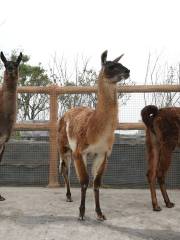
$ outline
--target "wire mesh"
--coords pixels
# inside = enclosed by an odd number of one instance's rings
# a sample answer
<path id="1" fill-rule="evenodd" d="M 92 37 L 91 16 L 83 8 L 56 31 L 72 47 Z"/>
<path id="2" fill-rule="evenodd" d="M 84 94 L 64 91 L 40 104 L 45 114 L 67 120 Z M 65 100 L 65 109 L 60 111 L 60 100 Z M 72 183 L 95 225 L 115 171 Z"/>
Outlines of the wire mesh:
<path id="1" fill-rule="evenodd" d="M 10 141 L 6 144 L 6 148 L 0 168 L 0 185 L 48 185 L 49 181 L 50 144 L 49 139 L 49 132 L 43 131 L 15 131 Z M 131 130 L 123 131 L 116 131 L 116 140 L 113 146 L 112 153 L 108 160 L 107 168 L 103 178 L 103 187 L 124 188 L 142 188 L 147 187 L 146 171 L 147 171 L 146 151 L 145 142 L 144 130 Z M 133 93 L 127 103 L 119 107 L 119 122 L 136 122 L 141 121 L 140 112 L 145 104 L 143 93 Z M 167 184 L 169 188 L 179 188 L 180 184 L 180 161 L 178 161 L 180 152 L 177 148 L 173 154 L 172 162 L 167 179 Z M 71 167 L 71 174 L 70 178 L 72 186 L 79 186 L 79 182 L 76 176 L 75 169 L 72 162 Z M 92 159 L 88 160 L 88 172 L 91 173 Z M 146 98 L 146 104 L 152 104 L 153 97 Z M 64 182 L 62 176 L 59 175 L 58 178 L 61 185 Z M 75 106 L 82 105 L 77 102 L 74 102 Z M 85 99 L 85 94 L 83 94 L 81 99 Z M 178 106 L 177 100 L 174 106 Z M 59 107 L 61 108 L 62 103 L 60 102 Z M 91 185 L 92 183 L 92 176 L 91 178 Z"/>
<path id="2" fill-rule="evenodd" d="M 27 133 L 24 136 L 23 131 L 15 131 L 11 139 L 6 145 L 5 150 L 1 164 L 0 169 L 0 184 L 3 185 L 44 185 L 44 186 L 48 184 L 49 160 L 49 141 L 48 132 L 44 132 L 42 137 L 39 132 L 36 131 Z"/>
<path id="3" fill-rule="evenodd" d="M 103 177 L 102 184 L 103 187 L 114 188 L 147 188 L 148 184 L 146 176 L 147 168 L 146 149 L 144 136 L 139 137 L 138 135 L 134 136 L 127 131 L 121 131 L 117 134 L 116 132 L 116 140 L 113 146 L 112 154 L 108 159 L 107 169 L 106 170 Z M 179 162 L 180 154 L 180 150 L 176 149 L 172 156 L 172 163 L 169 170 L 167 174 L 166 184 L 168 188 L 179 188 L 180 184 L 180 160 Z M 78 180 L 76 176 L 75 169 L 72 162 L 70 172 L 70 180 L 72 186 L 79 186 Z M 91 171 L 93 159 L 89 159 L 87 166 L 90 177 L 90 184 L 92 187 L 92 178 Z M 60 177 L 61 186 L 63 182 L 64 182 L 62 176 Z"/>
<path id="4" fill-rule="evenodd" d="M 146 178 L 147 166 L 146 152 L 145 139 L 145 130 L 129 130 L 125 131 L 121 130 L 122 131 L 116 131 L 116 140 L 113 146 L 112 153 L 108 160 L 107 169 L 103 177 L 103 187 L 124 188 L 145 188 L 149 185 Z M 156 93 L 151 94 L 147 92 L 144 96 L 144 93 L 135 93 L 131 94 L 129 101 L 124 105 L 121 104 L 121 100 L 118 102 L 120 103 L 119 110 L 119 122 L 141 122 L 141 117 L 140 113 L 145 104 L 155 104 L 154 99 L 156 96 L 159 100 L 159 105 L 162 108 L 163 104 L 160 100 L 165 100 L 166 95 L 168 97 L 170 96 L 165 93 Z M 172 162 L 169 170 L 167 174 L 167 186 L 170 188 L 179 188 L 180 184 L 180 162 L 177 160 L 180 156 L 180 152 L 177 148 L 173 154 L 172 158 Z M 73 164 L 71 167 L 71 185 L 75 186 L 79 185 L 75 172 Z M 175 95 L 175 100 L 173 103 L 173 97 L 170 106 L 178 106 L 178 102 L 177 100 L 179 93 Z M 92 161 L 88 161 L 88 170 L 91 174 Z M 61 183 L 63 181 L 61 177 L 60 179 Z M 91 178 L 91 185 L 92 183 L 92 176 Z"/>

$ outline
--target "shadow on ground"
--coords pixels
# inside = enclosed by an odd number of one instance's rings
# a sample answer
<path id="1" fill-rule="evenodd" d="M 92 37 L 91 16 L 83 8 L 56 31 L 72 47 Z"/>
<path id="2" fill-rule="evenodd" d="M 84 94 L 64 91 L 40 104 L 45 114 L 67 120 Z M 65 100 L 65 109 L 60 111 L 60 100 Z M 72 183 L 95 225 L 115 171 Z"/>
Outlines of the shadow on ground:
<path id="1" fill-rule="evenodd" d="M 27 227 L 29 226 L 31 227 L 44 224 L 48 224 L 52 223 L 61 224 L 61 223 L 66 224 L 72 224 L 72 226 L 83 225 L 81 226 L 88 227 L 99 228 L 99 224 L 100 225 L 102 230 L 108 229 L 109 230 L 113 232 L 116 232 L 120 234 L 124 234 L 130 237 L 137 237 L 141 239 L 150 240 L 180 240 L 180 232 L 176 232 L 171 230 L 165 230 L 143 229 L 135 229 L 128 227 L 122 227 L 110 224 L 109 221 L 100 222 L 96 220 L 86 217 L 86 221 L 80 221 L 76 218 L 78 217 L 66 216 L 56 216 L 50 215 L 32 216 L 26 215 L 28 216 L 22 215 L 23 216 L 9 215 L 0 215 L 0 221 L 6 220 L 16 222 L 16 224 L 19 224 Z"/>

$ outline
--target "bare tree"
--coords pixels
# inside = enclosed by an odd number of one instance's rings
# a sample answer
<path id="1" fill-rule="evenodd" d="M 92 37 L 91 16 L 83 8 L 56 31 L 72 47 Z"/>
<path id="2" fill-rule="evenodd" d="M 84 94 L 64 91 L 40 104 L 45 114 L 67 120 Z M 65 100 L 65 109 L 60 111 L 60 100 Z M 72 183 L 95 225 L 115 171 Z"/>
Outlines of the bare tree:
<path id="1" fill-rule="evenodd" d="M 152 59 L 152 55 L 150 53 L 148 57 L 146 72 L 145 77 L 145 84 L 149 84 L 153 85 L 160 84 L 167 84 L 171 85 L 176 84 L 180 84 L 180 65 L 179 63 L 173 66 L 171 65 L 170 67 L 167 63 L 161 64 L 159 63 L 160 57 L 162 55 L 158 55 L 155 59 Z M 180 93 L 174 92 L 156 92 L 152 93 L 144 93 L 144 99 L 145 105 L 150 104 L 156 105 L 156 106 L 160 107 L 164 107 L 175 106 L 175 105 L 180 103 Z"/>
<path id="2" fill-rule="evenodd" d="M 73 66 L 70 68 L 64 58 L 58 59 L 57 55 L 55 54 L 52 58 L 50 63 L 49 66 L 50 78 L 52 82 L 61 86 L 92 86 L 96 85 L 97 78 L 99 73 L 91 67 L 89 65 L 89 59 L 87 58 L 82 57 L 81 60 L 78 56 L 76 59 Z M 65 94 L 59 97 L 59 107 L 60 105 L 59 114 L 60 116 L 64 114 L 64 112 L 73 107 L 78 106 L 82 106 L 82 105 L 90 107 L 95 107 L 96 105 L 97 100 L 96 98 L 96 94 L 92 93 L 87 93 L 89 94 Z M 122 99 L 122 104 L 126 104 L 130 97 L 130 94 L 125 94 L 121 93 L 117 96 Z M 127 80 L 121 83 L 123 85 L 128 85 L 126 84 L 134 85 L 134 82 L 130 79 Z"/>
<path id="3" fill-rule="evenodd" d="M 89 68 L 89 59 L 81 57 L 81 62 L 78 57 L 76 59 L 72 67 L 68 66 L 64 58 L 58 59 L 59 58 L 55 54 L 51 60 L 51 63 L 49 64 L 50 76 L 51 81 L 61 86 L 91 86 L 95 85 L 97 77 L 97 74 L 95 70 Z M 95 94 L 91 93 L 87 94 L 65 94 L 60 96 L 59 99 L 59 107 L 60 105 L 59 114 L 62 115 L 66 110 L 76 106 L 85 105 L 90 107 L 94 107 L 95 106 L 96 98 Z"/>

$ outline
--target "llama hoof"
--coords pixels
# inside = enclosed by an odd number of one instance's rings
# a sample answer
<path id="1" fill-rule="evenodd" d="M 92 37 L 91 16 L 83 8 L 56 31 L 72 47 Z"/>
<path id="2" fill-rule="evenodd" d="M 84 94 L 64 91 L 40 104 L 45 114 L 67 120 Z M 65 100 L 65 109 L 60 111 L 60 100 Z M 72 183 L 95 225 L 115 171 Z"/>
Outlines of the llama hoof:
<path id="1" fill-rule="evenodd" d="M 152 210 L 157 211 L 161 211 L 161 208 L 158 206 L 152 208 L 154 209 Z"/>
<path id="2" fill-rule="evenodd" d="M 99 214 L 98 216 L 97 214 L 97 219 L 98 221 L 102 221 L 107 220 L 106 216 L 103 214 Z"/>
<path id="3" fill-rule="evenodd" d="M 67 197 L 66 200 L 66 202 L 73 202 L 72 198 L 71 197 Z"/>
<path id="4" fill-rule="evenodd" d="M 176 205 L 175 204 L 171 202 L 167 202 L 169 203 L 166 203 L 166 207 L 168 208 L 172 208 Z"/>
<path id="5" fill-rule="evenodd" d="M 84 206 L 80 206 L 79 209 L 79 220 L 83 221 L 84 220 L 85 212 L 85 207 Z"/>
<path id="6" fill-rule="evenodd" d="M 6 199 L 0 195 L 0 201 L 4 201 Z"/>
<path id="7" fill-rule="evenodd" d="M 78 220 L 80 221 L 84 221 L 85 220 L 84 216 L 79 216 Z"/>

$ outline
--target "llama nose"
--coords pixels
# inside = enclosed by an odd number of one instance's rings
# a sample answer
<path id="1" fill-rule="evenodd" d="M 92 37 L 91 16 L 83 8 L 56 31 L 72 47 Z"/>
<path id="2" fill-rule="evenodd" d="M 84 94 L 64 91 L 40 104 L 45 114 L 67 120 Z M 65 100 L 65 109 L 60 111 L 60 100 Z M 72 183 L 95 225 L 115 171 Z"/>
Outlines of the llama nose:
<path id="1" fill-rule="evenodd" d="M 128 69 L 126 69 L 125 73 L 129 74 L 130 72 L 130 70 Z"/>

